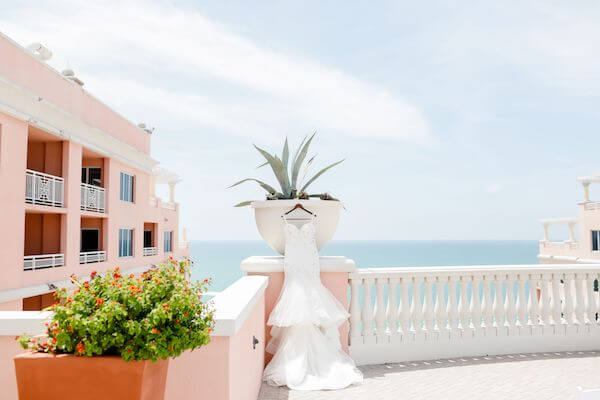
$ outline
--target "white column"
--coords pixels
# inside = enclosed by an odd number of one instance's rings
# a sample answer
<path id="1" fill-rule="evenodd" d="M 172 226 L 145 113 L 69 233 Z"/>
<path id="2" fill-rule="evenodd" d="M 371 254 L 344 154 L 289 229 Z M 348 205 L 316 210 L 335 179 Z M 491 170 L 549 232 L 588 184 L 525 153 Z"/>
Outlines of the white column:
<path id="1" fill-rule="evenodd" d="M 569 235 L 568 242 L 574 242 L 575 240 L 575 226 L 576 222 L 569 222 L 568 225 L 569 231 Z"/>
<path id="2" fill-rule="evenodd" d="M 588 202 L 590 201 L 589 192 L 589 187 L 590 183 L 588 182 L 583 182 L 582 185 L 583 185 L 584 193 L 584 202 Z"/>
<path id="3" fill-rule="evenodd" d="M 169 202 L 174 203 L 175 201 L 175 187 L 176 183 L 174 182 L 170 182 L 169 185 Z"/>
<path id="4" fill-rule="evenodd" d="M 549 239 L 549 224 L 547 223 L 543 223 L 543 241 L 548 241 Z"/>

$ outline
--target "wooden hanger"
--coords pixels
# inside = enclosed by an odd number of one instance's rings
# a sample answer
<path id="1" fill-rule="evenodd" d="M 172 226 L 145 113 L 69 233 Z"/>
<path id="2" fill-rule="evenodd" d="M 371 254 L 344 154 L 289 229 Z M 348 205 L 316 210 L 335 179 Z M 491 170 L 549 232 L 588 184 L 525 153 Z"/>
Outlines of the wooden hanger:
<path id="1" fill-rule="evenodd" d="M 285 216 L 298 209 L 300 209 L 314 217 L 316 217 L 316 214 L 315 214 L 303 207 L 304 206 L 300 203 L 297 203 L 294 207 L 282 215 L 283 218 L 285 218 Z M 305 218 L 290 218 L 285 220 L 299 220 L 303 221 L 304 220 L 308 220 Z"/>

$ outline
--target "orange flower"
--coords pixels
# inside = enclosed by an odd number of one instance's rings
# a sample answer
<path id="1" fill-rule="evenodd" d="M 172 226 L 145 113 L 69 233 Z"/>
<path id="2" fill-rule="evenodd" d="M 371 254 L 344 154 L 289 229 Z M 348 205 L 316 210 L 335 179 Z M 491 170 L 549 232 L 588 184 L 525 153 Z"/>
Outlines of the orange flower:
<path id="1" fill-rule="evenodd" d="M 84 343 L 80 341 L 76 346 L 76 352 L 77 354 L 81 354 L 85 352 L 85 347 Z"/>
<path id="2" fill-rule="evenodd" d="M 96 303 L 97 306 L 101 306 L 104 302 L 104 299 L 100 298 L 97 298 L 95 299 Z"/>
<path id="3" fill-rule="evenodd" d="M 95 271 L 92 271 L 90 275 L 91 279 L 94 279 L 96 277 L 97 273 L 97 271 L 93 270 Z"/>
<path id="4" fill-rule="evenodd" d="M 71 326 L 70 325 L 67 329 L 67 330 L 69 333 L 73 333 L 74 332 L 74 328 Z"/>
<path id="5" fill-rule="evenodd" d="M 130 276 L 128 277 L 133 279 L 134 278 L 134 274 L 133 273 L 129 275 Z"/>
<path id="6" fill-rule="evenodd" d="M 151 333 L 154 334 L 159 334 L 160 332 L 155 326 L 153 329 L 152 327 Z"/>
<path id="7" fill-rule="evenodd" d="M 87 281 L 86 280 L 83 284 L 83 286 L 85 289 L 89 289 L 89 282 Z"/>

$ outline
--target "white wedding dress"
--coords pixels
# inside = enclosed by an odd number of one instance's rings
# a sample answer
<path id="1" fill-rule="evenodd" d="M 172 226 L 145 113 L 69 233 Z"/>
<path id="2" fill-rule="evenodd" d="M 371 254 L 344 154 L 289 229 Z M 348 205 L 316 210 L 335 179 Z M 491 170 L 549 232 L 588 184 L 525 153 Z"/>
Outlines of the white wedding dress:
<path id="1" fill-rule="evenodd" d="M 286 221 L 284 231 L 286 241 L 284 261 L 285 280 L 277 303 L 270 315 L 268 322 L 272 327 L 270 332 L 272 337 L 265 350 L 274 355 L 264 371 L 263 378 L 270 386 L 287 386 L 291 389 L 304 390 L 340 389 L 353 384 L 361 383 L 363 378 L 353 361 L 341 348 L 338 327 L 347 320 L 349 315 L 341 304 L 321 283 L 318 251 L 315 240 L 314 218 L 299 228 Z"/>

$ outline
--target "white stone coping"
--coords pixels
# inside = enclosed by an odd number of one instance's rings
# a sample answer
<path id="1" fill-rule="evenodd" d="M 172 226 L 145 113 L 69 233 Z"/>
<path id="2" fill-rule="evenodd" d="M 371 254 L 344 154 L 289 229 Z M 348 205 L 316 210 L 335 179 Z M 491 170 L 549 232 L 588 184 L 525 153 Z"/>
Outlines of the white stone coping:
<path id="1" fill-rule="evenodd" d="M 239 331 L 259 300 L 263 294 L 268 284 L 268 277 L 262 276 L 246 276 L 241 278 L 216 295 L 212 300 L 215 311 L 214 317 L 215 321 L 215 327 L 212 336 L 233 336 Z"/>
<path id="2" fill-rule="evenodd" d="M 261 273 L 278 272 L 283 272 L 284 268 L 283 260 L 284 260 L 283 256 L 252 256 L 243 260 L 241 264 L 241 270 L 245 272 Z M 321 256 L 319 259 L 321 272 L 353 272 L 357 270 L 355 262 L 351 259 L 341 256 Z"/>
<path id="3" fill-rule="evenodd" d="M 562 217 L 558 218 L 551 218 L 539 220 L 543 224 L 569 224 L 578 223 L 579 219 L 576 217 Z"/>
<path id="4" fill-rule="evenodd" d="M 17 336 L 25 334 L 30 335 L 39 335 L 45 333 L 45 327 L 44 322 L 48 321 L 52 314 L 51 312 L 37 311 L 0 311 L 0 336 Z"/>
<path id="5" fill-rule="evenodd" d="M 579 257 L 572 256 L 550 255 L 539 254 L 537 257 L 542 260 L 554 260 L 564 262 L 583 264 L 600 264 L 600 259 L 587 259 Z"/>

